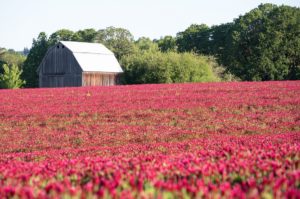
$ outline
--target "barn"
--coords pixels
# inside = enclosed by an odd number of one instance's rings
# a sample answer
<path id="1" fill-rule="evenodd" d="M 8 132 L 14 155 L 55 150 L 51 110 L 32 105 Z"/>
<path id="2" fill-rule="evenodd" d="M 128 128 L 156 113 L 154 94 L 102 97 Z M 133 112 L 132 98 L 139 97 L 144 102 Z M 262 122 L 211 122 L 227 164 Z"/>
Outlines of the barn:
<path id="1" fill-rule="evenodd" d="M 39 87 L 68 87 L 91 86 L 107 86 L 116 85 L 118 82 L 118 74 L 123 72 L 120 65 L 112 52 L 103 45 L 98 43 L 91 43 L 67 41 L 62 41 L 54 46 L 50 47 L 37 70 L 39 77 Z"/>

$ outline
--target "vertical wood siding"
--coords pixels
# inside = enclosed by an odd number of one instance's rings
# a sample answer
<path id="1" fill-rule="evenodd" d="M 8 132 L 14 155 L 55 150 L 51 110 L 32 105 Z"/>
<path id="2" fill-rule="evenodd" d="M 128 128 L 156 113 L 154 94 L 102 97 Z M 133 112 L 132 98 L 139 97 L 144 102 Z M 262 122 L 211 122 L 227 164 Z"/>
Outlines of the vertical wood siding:
<path id="1" fill-rule="evenodd" d="M 92 72 L 83 72 L 82 78 L 83 86 L 107 86 L 116 85 L 116 74 L 110 73 Z"/>
<path id="2" fill-rule="evenodd" d="M 39 87 L 65 87 L 82 86 L 82 72 L 81 68 L 76 60 L 73 55 L 72 52 L 60 44 L 51 47 L 48 52 L 40 66 L 39 75 Z"/>

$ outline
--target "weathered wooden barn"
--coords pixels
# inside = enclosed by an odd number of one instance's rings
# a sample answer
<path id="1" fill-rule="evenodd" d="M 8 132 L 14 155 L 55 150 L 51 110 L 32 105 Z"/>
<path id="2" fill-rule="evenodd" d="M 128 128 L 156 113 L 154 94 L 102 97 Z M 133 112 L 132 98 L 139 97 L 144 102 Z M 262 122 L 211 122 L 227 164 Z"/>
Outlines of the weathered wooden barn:
<path id="1" fill-rule="evenodd" d="M 118 81 L 117 80 L 118 74 L 123 73 L 122 69 L 113 53 L 103 45 L 98 43 L 73 42 L 69 41 L 61 41 L 56 45 L 51 47 L 47 52 L 37 70 L 39 77 L 39 87 L 67 87 L 90 86 L 103 86 L 116 85 Z"/>

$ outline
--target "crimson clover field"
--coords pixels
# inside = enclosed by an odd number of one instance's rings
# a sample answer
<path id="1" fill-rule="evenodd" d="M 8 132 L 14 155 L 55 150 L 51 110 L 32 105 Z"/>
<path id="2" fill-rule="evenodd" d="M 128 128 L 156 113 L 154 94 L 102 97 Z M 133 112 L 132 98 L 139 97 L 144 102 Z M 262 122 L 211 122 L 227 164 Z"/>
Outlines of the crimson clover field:
<path id="1" fill-rule="evenodd" d="M 257 82 L 147 85 L 126 86 L 41 89 L 0 90 L 0 198 L 95 198 L 99 197 L 110 198 L 300 198 L 300 81 L 284 81 L 280 82 Z"/>

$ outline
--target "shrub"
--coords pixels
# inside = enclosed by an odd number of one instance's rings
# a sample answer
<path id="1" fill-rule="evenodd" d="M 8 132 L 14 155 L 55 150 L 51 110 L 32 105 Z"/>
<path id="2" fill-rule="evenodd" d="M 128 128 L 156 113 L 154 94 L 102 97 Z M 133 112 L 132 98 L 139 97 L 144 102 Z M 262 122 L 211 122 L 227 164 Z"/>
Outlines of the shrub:
<path id="1" fill-rule="evenodd" d="M 18 66 L 14 65 L 9 66 L 6 64 L 3 65 L 3 70 L 4 70 L 3 74 L 0 74 L 0 88 L 11 88 L 13 89 L 22 87 L 24 83 L 26 82 L 20 79 L 20 75 L 22 74 L 22 70 L 19 70 Z"/>
<path id="2" fill-rule="evenodd" d="M 207 58 L 203 56 L 198 56 L 192 53 L 184 53 L 168 52 L 164 53 L 159 51 L 145 51 L 139 50 L 139 51 L 131 55 L 122 58 L 121 63 L 124 69 L 124 73 L 122 79 L 122 83 L 127 84 L 157 83 L 173 83 L 196 82 L 205 82 L 218 81 L 218 79 L 213 72 L 212 67 L 209 62 Z"/>

